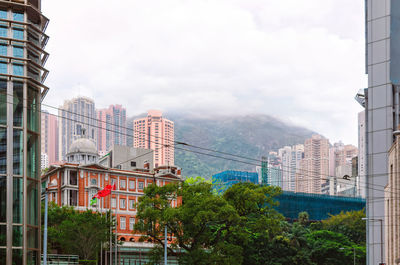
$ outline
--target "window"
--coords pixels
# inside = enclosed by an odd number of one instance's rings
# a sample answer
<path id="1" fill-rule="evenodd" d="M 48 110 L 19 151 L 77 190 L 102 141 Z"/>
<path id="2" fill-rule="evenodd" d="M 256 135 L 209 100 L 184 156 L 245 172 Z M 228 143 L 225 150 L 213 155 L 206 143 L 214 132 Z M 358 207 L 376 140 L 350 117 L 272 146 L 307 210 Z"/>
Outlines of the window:
<path id="1" fill-rule="evenodd" d="M 126 200 L 121 198 L 120 201 L 120 209 L 125 209 L 126 207 Z"/>
<path id="2" fill-rule="evenodd" d="M 0 47 L 0 55 L 7 56 L 7 45 L 5 44 L 1 44 Z"/>
<path id="3" fill-rule="evenodd" d="M 120 228 L 121 230 L 125 230 L 126 228 L 126 217 L 120 217 Z"/>
<path id="4" fill-rule="evenodd" d="M 13 12 L 13 19 L 14 21 L 18 21 L 23 22 L 24 20 L 24 15 L 23 13 L 19 13 Z"/>
<path id="5" fill-rule="evenodd" d="M 70 205 L 73 206 L 77 206 L 77 191 L 75 190 L 70 190 Z"/>
<path id="6" fill-rule="evenodd" d="M 0 73 L 3 74 L 7 74 L 7 63 L 1 62 L 0 63 Z"/>
<path id="7" fill-rule="evenodd" d="M 21 29 L 19 29 L 13 28 L 13 38 L 16 39 L 23 40 L 24 38 L 24 31 Z"/>
<path id="8" fill-rule="evenodd" d="M 91 178 L 91 185 L 97 185 L 97 180 L 93 178 L 92 180 Z"/>
<path id="9" fill-rule="evenodd" d="M 120 189 L 126 189 L 126 180 L 122 179 L 120 181 Z"/>
<path id="10" fill-rule="evenodd" d="M 144 182 L 139 182 L 138 185 L 138 189 L 143 190 L 144 188 Z"/>
<path id="11" fill-rule="evenodd" d="M 130 219 L 129 217 L 129 230 L 134 230 L 135 219 L 131 217 Z"/>
<path id="12" fill-rule="evenodd" d="M 13 64 L 13 75 L 17 75 L 22 76 L 24 73 L 24 69 L 22 64 Z"/>
<path id="13" fill-rule="evenodd" d="M 23 58 L 23 56 L 24 52 L 23 47 L 19 46 L 13 46 L 13 55 L 14 57 Z M 6 52 L 5 56 L 7 53 L 7 50 L 5 50 L 5 54 Z"/>
<path id="14" fill-rule="evenodd" d="M 116 198 L 111 198 L 111 207 L 114 208 L 116 207 Z"/>
<path id="15" fill-rule="evenodd" d="M 129 180 L 129 189 L 134 190 L 135 188 L 135 180 Z"/>
<path id="16" fill-rule="evenodd" d="M 116 183 L 116 179 L 112 178 L 111 181 L 111 185 L 117 184 Z"/>
<path id="17" fill-rule="evenodd" d="M 136 167 L 136 162 L 135 161 L 131 161 L 131 167 Z"/>
<path id="18" fill-rule="evenodd" d="M 7 11 L 5 10 L 0 10 L 0 18 L 3 19 L 7 19 Z"/>
<path id="19" fill-rule="evenodd" d="M 0 29 L 0 37 L 7 37 L 7 27 L 1 26 Z"/>
<path id="20" fill-rule="evenodd" d="M 135 210 L 135 200 L 131 199 L 129 201 L 129 209 L 133 210 L 134 208 Z"/>
<path id="21" fill-rule="evenodd" d="M 77 185 L 77 171 L 70 171 L 70 183 L 68 184 L 73 185 Z"/>

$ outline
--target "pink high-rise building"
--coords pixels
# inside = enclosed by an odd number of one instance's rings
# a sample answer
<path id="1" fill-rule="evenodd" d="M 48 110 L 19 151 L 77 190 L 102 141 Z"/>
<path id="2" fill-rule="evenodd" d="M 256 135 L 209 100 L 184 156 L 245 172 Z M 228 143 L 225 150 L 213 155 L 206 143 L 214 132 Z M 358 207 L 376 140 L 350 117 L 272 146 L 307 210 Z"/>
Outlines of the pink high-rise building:
<path id="1" fill-rule="evenodd" d="M 126 118 L 126 109 L 119 105 L 110 105 L 109 108 L 97 110 L 98 128 L 97 142 L 98 148 L 99 153 L 103 153 L 107 152 L 111 149 L 113 145 L 126 145 L 126 125 L 127 127 Z"/>
<path id="2" fill-rule="evenodd" d="M 48 158 L 49 165 L 53 164 L 59 160 L 58 155 L 58 123 L 57 116 L 51 114 L 46 112 L 42 112 L 41 117 L 41 152 L 47 154 Z"/>
<path id="3" fill-rule="evenodd" d="M 155 110 L 149 110 L 147 117 L 142 118 L 134 120 L 134 148 L 142 148 L 154 150 L 154 163 L 155 167 L 163 165 L 174 165 L 174 123 L 167 119 L 163 118 L 161 111 Z"/>
<path id="4" fill-rule="evenodd" d="M 304 148 L 304 157 L 300 163 L 300 172 L 297 176 L 296 181 L 296 192 L 315 193 L 321 194 L 319 193 L 328 194 L 329 192 L 329 181 L 328 177 L 329 173 L 329 140 L 325 138 L 320 135 L 314 135 L 305 141 Z"/>

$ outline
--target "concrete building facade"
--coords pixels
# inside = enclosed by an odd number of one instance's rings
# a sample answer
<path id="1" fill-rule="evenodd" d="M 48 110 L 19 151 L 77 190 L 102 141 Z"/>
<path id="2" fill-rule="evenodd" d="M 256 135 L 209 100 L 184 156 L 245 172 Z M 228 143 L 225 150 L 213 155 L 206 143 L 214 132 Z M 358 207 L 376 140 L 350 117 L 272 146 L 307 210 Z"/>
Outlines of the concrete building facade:
<path id="1" fill-rule="evenodd" d="M 161 111 L 153 110 L 149 110 L 147 117 L 136 119 L 134 121 L 134 147 L 136 148 L 149 149 L 154 150 L 154 163 L 155 167 L 163 165 L 174 165 L 174 123 L 168 119 L 164 118 Z"/>
<path id="2" fill-rule="evenodd" d="M 312 193 L 321 194 L 329 194 L 329 182 L 328 178 L 329 172 L 329 140 L 325 138 L 320 135 L 314 135 L 310 138 L 305 140 L 304 149 L 304 159 L 301 160 L 300 165 L 300 171 L 296 178 L 296 192 Z"/>
<path id="3" fill-rule="evenodd" d="M 110 105 L 109 108 L 97 110 L 98 128 L 97 130 L 98 134 L 97 143 L 99 152 L 108 152 L 113 145 L 127 145 L 127 130 L 126 109 L 119 105 Z"/>
<path id="4" fill-rule="evenodd" d="M 385 188 L 385 211 L 386 215 L 384 229 L 386 252 L 385 256 L 387 265 L 396 265 L 399 263 L 395 261 L 400 258 L 400 218 L 399 220 L 400 212 L 400 192 L 399 194 L 400 186 L 400 138 L 398 135 L 389 152 L 388 163 L 388 173 L 389 171 L 388 183 Z"/>
<path id="5" fill-rule="evenodd" d="M 73 141 L 79 138 L 84 134 L 91 139 L 97 144 L 97 119 L 94 100 L 86 97 L 78 97 L 70 100 L 66 100 L 59 110 L 58 117 L 59 115 L 59 153 L 58 157 L 60 161 L 65 161 L 67 153 Z"/>
<path id="6" fill-rule="evenodd" d="M 394 140 L 393 131 L 398 126 L 400 117 L 399 113 L 400 71 L 400 2 L 396 0 L 365 0 L 366 20 L 366 72 L 368 76 L 368 87 L 365 91 L 364 96 L 365 118 L 365 126 L 366 160 L 364 164 L 366 171 L 366 197 L 367 205 L 366 209 L 367 219 L 367 265 L 377 264 L 385 260 L 385 238 L 382 239 L 380 220 L 385 221 L 384 201 L 375 199 L 384 197 L 384 188 L 388 181 L 388 152 Z"/>
<path id="7" fill-rule="evenodd" d="M 44 51 L 49 37 L 44 33 L 48 24 L 48 20 L 41 12 L 41 0 L 14 0 L 12 1 L 0 1 L 0 102 L 0 164 L 0 264 L 9 265 L 16 265 L 39 264 L 41 251 L 40 230 L 40 171 L 41 155 L 40 151 L 41 129 L 41 102 L 49 89 L 44 85 L 48 72 L 44 66 L 49 55 Z"/>
<path id="8" fill-rule="evenodd" d="M 110 168 L 116 168 L 124 170 L 128 170 L 145 169 L 152 170 L 154 167 L 154 152 L 153 150 L 137 148 L 126 146 L 114 145 L 108 153 L 104 156 L 99 159 L 99 164 L 105 167 Z"/>
<path id="9" fill-rule="evenodd" d="M 53 164 L 58 161 L 59 161 L 58 156 L 58 121 L 57 116 L 51 114 L 47 112 L 42 112 L 41 115 L 41 152 L 47 154 L 49 164 Z"/>
<path id="10" fill-rule="evenodd" d="M 278 154 L 280 158 L 282 163 L 281 168 L 282 166 L 282 189 L 289 191 L 296 191 L 296 174 L 299 174 L 300 170 L 300 163 L 304 156 L 304 145 L 300 144 L 291 147 L 286 145 L 284 148 L 279 149 Z"/>

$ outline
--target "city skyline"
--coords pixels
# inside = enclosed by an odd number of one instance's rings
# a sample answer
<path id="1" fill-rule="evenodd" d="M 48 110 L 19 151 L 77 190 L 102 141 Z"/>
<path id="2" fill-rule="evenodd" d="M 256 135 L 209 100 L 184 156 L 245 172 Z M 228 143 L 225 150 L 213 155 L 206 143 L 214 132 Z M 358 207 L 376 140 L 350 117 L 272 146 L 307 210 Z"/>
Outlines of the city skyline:
<path id="1" fill-rule="evenodd" d="M 52 37 L 49 49 L 55 55 L 49 59 L 49 64 L 54 71 L 47 82 L 58 89 L 51 91 L 44 103 L 58 107 L 62 98 L 79 95 L 93 97 L 101 109 L 110 103 L 126 105 L 127 112 L 136 115 L 153 108 L 161 109 L 165 112 L 182 111 L 210 115 L 214 113 L 227 114 L 238 114 L 259 113 L 272 115 L 293 123 L 305 126 L 335 141 L 341 140 L 357 145 L 357 114 L 361 109 L 353 99 L 358 90 L 367 86 L 364 71 L 364 43 L 363 6 L 355 2 L 309 0 L 305 2 L 286 0 L 275 3 L 260 3 L 256 0 L 246 1 L 199 1 L 178 4 L 155 1 L 151 4 L 138 1 L 117 1 L 115 6 L 106 6 L 106 1 L 96 1 L 97 12 L 90 13 L 88 20 L 89 3 L 70 1 L 65 10 L 59 10 L 56 2 L 47 0 L 44 6 L 53 19 L 48 30 Z M 125 21 L 128 29 L 111 30 L 103 18 L 114 14 Z M 117 51 L 98 57 L 116 39 L 124 39 Z M 80 39 L 80 43 L 71 43 L 61 32 L 74 32 Z M 344 19 L 338 23 L 335 16 L 339 11 Z M 82 7 L 78 13 L 72 7 L 77 3 Z M 347 63 L 342 65 L 339 58 L 346 58 Z M 118 9 L 119 5 L 130 6 L 123 10 Z M 74 14 L 73 22 L 68 14 Z M 70 46 L 64 49 L 66 42 Z M 108 93 L 111 87 L 114 93 Z M 109 34 L 102 34 L 106 29 Z M 291 6 L 289 13 L 286 7 Z"/>

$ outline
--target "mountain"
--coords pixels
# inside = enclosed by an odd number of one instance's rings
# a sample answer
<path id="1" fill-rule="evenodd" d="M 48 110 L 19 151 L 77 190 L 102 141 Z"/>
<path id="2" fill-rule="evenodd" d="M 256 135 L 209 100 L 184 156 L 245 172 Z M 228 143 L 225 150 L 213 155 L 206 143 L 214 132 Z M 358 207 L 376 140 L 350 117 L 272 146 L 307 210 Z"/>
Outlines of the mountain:
<path id="1" fill-rule="evenodd" d="M 314 133 L 308 129 L 288 124 L 270 116 L 266 115 L 226 116 L 202 117 L 196 117 L 186 114 L 166 113 L 165 117 L 175 122 L 175 140 L 197 146 L 250 158 L 257 159 L 267 155 L 269 151 L 274 151 L 286 145 L 292 145 L 302 143 Z M 211 154 L 217 156 L 227 157 L 227 155 L 215 153 L 182 145 L 176 145 L 175 154 L 175 164 L 182 168 L 182 172 L 184 176 L 202 176 L 207 178 L 216 173 L 226 170 L 234 170 L 255 171 L 255 167 L 259 162 L 236 157 L 230 157 L 231 159 L 247 161 L 243 163 L 186 151 L 180 149 L 188 149 L 198 152 Z"/>

